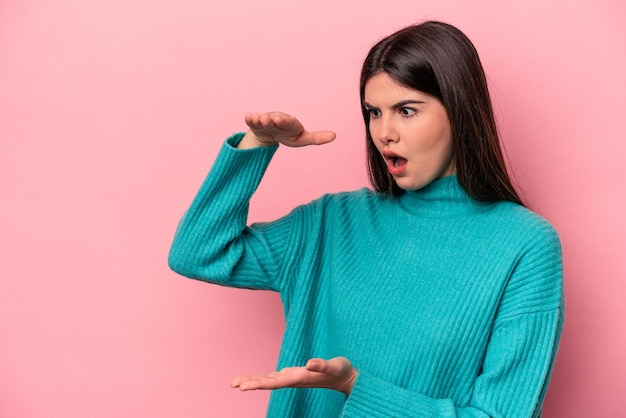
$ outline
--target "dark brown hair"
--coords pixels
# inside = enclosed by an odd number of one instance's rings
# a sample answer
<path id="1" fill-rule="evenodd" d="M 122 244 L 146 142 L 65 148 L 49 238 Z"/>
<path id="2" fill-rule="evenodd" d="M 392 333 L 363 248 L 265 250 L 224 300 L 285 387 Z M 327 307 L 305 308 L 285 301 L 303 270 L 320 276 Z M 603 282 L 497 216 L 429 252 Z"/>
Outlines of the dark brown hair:
<path id="1" fill-rule="evenodd" d="M 456 27 L 440 22 L 430 21 L 421 24 L 407 27 L 379 41 L 370 51 L 363 64 L 360 82 L 360 92 L 362 111 L 366 129 L 366 135 L 369 178 L 375 190 L 395 195 L 403 193 L 387 170 L 385 163 L 373 142 L 369 129 L 370 114 L 364 105 L 365 85 L 372 76 L 384 72 L 400 84 L 438 98 L 446 109 L 451 126 L 453 159 L 459 183 L 470 196 L 481 201 L 511 201 L 524 205 L 512 184 L 506 169 L 485 76 L 477 51 L 469 39 Z"/>

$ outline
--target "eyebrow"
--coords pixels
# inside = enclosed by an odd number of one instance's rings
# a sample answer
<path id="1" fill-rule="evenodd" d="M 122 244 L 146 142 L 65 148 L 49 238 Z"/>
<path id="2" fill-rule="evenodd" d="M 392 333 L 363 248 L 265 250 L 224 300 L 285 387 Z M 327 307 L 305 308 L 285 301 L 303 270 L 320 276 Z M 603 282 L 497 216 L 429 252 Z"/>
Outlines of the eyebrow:
<path id="1" fill-rule="evenodd" d="M 399 108 L 403 107 L 409 104 L 424 104 L 427 102 L 418 100 L 414 100 L 408 99 L 410 100 L 404 100 L 396 103 L 391 106 L 391 109 L 395 110 Z M 370 104 L 366 102 L 363 103 L 366 108 L 371 108 L 376 109 L 377 107 Z"/>

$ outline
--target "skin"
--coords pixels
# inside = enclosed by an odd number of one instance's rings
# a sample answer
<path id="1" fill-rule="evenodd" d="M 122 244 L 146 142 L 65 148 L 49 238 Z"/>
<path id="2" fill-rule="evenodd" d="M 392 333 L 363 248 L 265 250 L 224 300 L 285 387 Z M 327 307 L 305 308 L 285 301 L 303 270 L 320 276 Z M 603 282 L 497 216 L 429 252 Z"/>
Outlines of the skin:
<path id="1" fill-rule="evenodd" d="M 367 81 L 365 88 L 365 106 L 370 112 L 370 133 L 381 155 L 387 156 L 390 151 L 406 160 L 404 171 L 394 177 L 398 185 L 405 190 L 418 190 L 435 179 L 454 173 L 451 145 L 451 132 L 446 110 L 438 99 L 399 84 L 385 73 L 379 73 Z M 359 373 L 345 356 L 330 359 L 312 358 L 303 366 L 291 367 L 263 374 L 236 376 L 230 385 L 243 391 L 288 388 L 324 388 L 336 390 L 349 396 Z M 333 141 L 337 135 L 331 131 L 320 131 L 308 132 L 295 117 L 279 112 L 262 113 L 247 113 L 244 118 L 249 129 L 238 145 L 239 150 L 263 146 L 274 146 L 280 144 L 292 147 L 324 144 Z"/>
<path id="2" fill-rule="evenodd" d="M 305 130 L 299 120 L 287 114 L 280 112 L 270 112 L 265 114 L 251 113 L 245 114 L 245 121 L 250 129 L 240 142 L 237 148 L 242 149 L 246 149 L 261 146 L 272 146 L 281 144 L 292 147 L 300 147 L 310 145 L 320 145 L 333 141 L 337 135 L 331 131 L 322 131 L 310 132 Z"/>
<path id="3" fill-rule="evenodd" d="M 348 397 L 359 374 L 346 357 L 336 357 L 329 360 L 318 358 L 310 359 L 304 367 L 290 367 L 264 374 L 237 376 L 231 383 L 231 387 L 238 388 L 242 391 L 262 389 L 276 389 L 289 387 L 296 388 L 325 388 L 340 391 Z"/>
<path id="4" fill-rule="evenodd" d="M 319 358 L 310 359 L 304 367 L 289 367 L 278 371 L 254 375 L 244 375 L 235 377 L 231 383 L 231 387 L 244 391 L 265 389 L 266 390 L 290 387 L 299 388 L 324 388 L 336 390 L 349 395 L 359 374 L 346 357 L 336 357 L 328 360 Z M 250 129 L 244 136 L 238 145 L 237 149 L 247 149 L 262 146 L 273 146 L 279 144 L 294 147 L 325 144 L 335 139 L 336 135 L 333 131 L 320 131 L 310 132 L 304 129 L 303 125 L 295 118 L 287 114 L 279 112 L 262 113 L 247 113 L 244 120 Z"/>
<path id="5" fill-rule="evenodd" d="M 376 147 L 381 154 L 392 153 L 406 159 L 406 167 L 401 174 L 393 176 L 399 187 L 405 190 L 417 190 L 427 185 L 435 179 L 455 173 L 452 155 L 452 141 L 450 124 L 445 107 L 437 98 L 405 86 L 397 82 L 385 73 L 379 73 L 368 80 L 365 86 L 364 103 L 370 114 L 369 131 Z"/>

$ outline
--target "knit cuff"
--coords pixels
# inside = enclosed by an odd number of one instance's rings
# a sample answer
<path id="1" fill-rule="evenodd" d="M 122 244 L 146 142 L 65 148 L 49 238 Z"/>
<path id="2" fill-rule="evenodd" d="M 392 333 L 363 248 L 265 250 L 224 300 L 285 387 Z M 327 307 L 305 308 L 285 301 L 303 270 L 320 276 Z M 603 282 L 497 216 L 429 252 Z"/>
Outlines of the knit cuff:
<path id="1" fill-rule="evenodd" d="M 355 384 L 344 406 L 343 418 L 412 417 L 455 416 L 455 409 L 453 404 L 447 400 L 436 400 L 399 387 L 376 377 L 366 372 L 360 371 Z"/>
<path id="2" fill-rule="evenodd" d="M 243 138 L 244 133 L 236 133 L 226 139 L 203 186 L 200 191 L 215 193 L 221 190 L 227 190 L 231 200 L 236 197 L 232 196 L 233 192 L 242 194 L 237 197 L 240 201 L 249 200 L 260 182 L 278 146 L 257 147 L 243 150 L 235 148 Z"/>

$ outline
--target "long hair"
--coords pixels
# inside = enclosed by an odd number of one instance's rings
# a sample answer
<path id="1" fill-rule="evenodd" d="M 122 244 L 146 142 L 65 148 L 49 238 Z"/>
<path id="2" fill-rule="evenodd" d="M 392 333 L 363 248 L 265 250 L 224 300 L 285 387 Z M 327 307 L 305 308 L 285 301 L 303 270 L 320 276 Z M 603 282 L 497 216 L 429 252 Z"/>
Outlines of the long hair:
<path id="1" fill-rule="evenodd" d="M 452 154 L 459 183 L 470 196 L 481 201 L 513 201 L 523 206 L 522 200 L 513 186 L 505 165 L 485 75 L 477 51 L 469 39 L 456 27 L 440 22 L 431 21 L 407 27 L 381 40 L 370 50 L 363 64 L 360 81 L 360 94 L 363 118 L 365 122 L 369 178 L 375 190 L 397 196 L 404 193 L 387 170 L 384 160 L 377 150 L 369 131 L 370 115 L 364 105 L 365 84 L 373 76 L 383 72 L 402 85 L 435 97 L 441 101 L 447 112 L 451 127 L 452 141 Z"/>

